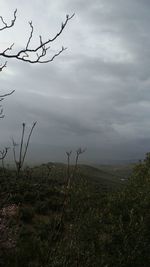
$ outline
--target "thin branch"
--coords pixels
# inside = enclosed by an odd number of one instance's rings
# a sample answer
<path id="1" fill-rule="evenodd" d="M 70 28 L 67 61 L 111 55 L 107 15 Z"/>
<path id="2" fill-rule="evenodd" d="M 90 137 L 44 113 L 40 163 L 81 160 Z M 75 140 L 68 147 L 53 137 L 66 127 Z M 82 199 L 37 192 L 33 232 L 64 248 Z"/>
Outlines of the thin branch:
<path id="1" fill-rule="evenodd" d="M 29 38 L 27 42 L 26 49 L 27 50 L 31 41 L 33 34 L 34 29 L 32 24 L 32 20 L 30 23 L 29 21 L 29 24 L 31 28 L 31 30 Z"/>
<path id="2" fill-rule="evenodd" d="M 8 96 L 12 95 L 15 91 L 16 90 L 13 90 L 9 93 L 5 93 L 7 94 L 0 95 L 0 98 L 4 98 L 3 99 Z"/>
<path id="3" fill-rule="evenodd" d="M 86 151 L 86 147 L 85 149 L 79 148 L 76 150 L 76 155 L 74 168 L 72 176 L 72 178 L 74 178 L 76 173 L 78 164 L 79 156 L 85 152 Z"/>
<path id="4" fill-rule="evenodd" d="M 50 47 L 49 44 L 55 41 L 61 34 L 70 20 L 74 17 L 75 14 L 71 15 L 72 16 L 67 15 L 65 20 L 61 25 L 61 27 L 57 34 L 52 38 L 45 41 L 43 41 L 41 35 L 40 38 L 40 43 L 37 47 L 30 49 L 32 48 L 29 48 L 33 35 L 34 29 L 32 22 L 29 22 L 30 28 L 31 26 L 31 31 L 28 39 L 25 48 L 14 54 L 7 53 L 11 51 L 14 45 L 14 43 L 12 44 L 8 47 L 2 52 L 0 54 L 1 57 L 8 58 L 15 58 L 19 60 L 31 63 L 47 63 L 52 61 L 58 56 L 65 50 L 68 49 L 63 47 L 50 58 L 51 59 L 43 60 L 47 53 L 47 51 Z M 36 59 L 32 59 L 31 56 L 34 56 L 32 55 L 36 56 Z"/>
<path id="5" fill-rule="evenodd" d="M 22 152 L 24 140 L 25 126 L 26 126 L 25 123 L 22 123 L 22 132 L 20 144 L 20 153 L 19 157 L 20 167 L 21 169 L 22 157 Z"/>
<path id="6" fill-rule="evenodd" d="M 70 159 L 72 152 L 72 151 L 67 152 L 69 151 L 66 152 L 67 158 L 67 189 L 70 185 Z"/>
<path id="7" fill-rule="evenodd" d="M 0 19 L 3 25 L 2 29 L 1 27 L 0 30 L 0 31 L 13 27 L 15 23 L 16 19 L 16 17 L 17 9 L 15 10 L 13 16 L 14 14 L 14 18 L 12 19 L 10 24 L 9 24 L 6 22 L 5 21 L 1 15 L 0 18 Z"/>
<path id="8" fill-rule="evenodd" d="M 34 122 L 31 129 L 29 134 L 28 137 L 27 142 L 25 148 L 24 154 L 22 158 L 22 167 L 26 156 L 26 155 L 29 145 L 30 140 L 33 130 L 37 123 L 38 122 Z"/>
<path id="9" fill-rule="evenodd" d="M 2 102 L 5 98 L 5 97 L 9 96 L 14 93 L 15 90 L 13 90 L 9 93 L 5 93 L 7 94 L 0 95 L 0 102 Z M 3 113 L 3 109 L 1 105 L 0 106 L 0 119 L 4 118 L 5 115 Z"/>
<path id="10" fill-rule="evenodd" d="M 30 141 L 31 136 L 34 128 L 37 122 L 34 122 L 32 126 L 28 135 L 27 142 L 25 146 L 25 148 L 23 152 L 24 139 L 26 127 L 26 124 L 24 123 L 22 123 L 22 131 L 21 138 L 19 146 L 19 154 L 18 159 L 17 161 L 16 152 L 16 148 L 17 144 L 15 142 L 13 138 L 12 137 L 13 149 L 14 160 L 16 167 L 17 172 L 17 176 L 19 179 L 20 172 L 23 166 L 26 156 Z"/>
<path id="11" fill-rule="evenodd" d="M 5 63 L 0 65 L 0 71 L 2 71 L 4 67 L 5 68 L 7 65 L 7 60 Z"/>
<path id="12" fill-rule="evenodd" d="M 14 43 L 13 43 L 3 51 L 3 55 L 4 54 L 9 51 L 11 51 L 14 45 Z"/>
<path id="13" fill-rule="evenodd" d="M 0 119 L 3 118 L 4 118 L 3 109 L 3 107 L 2 109 L 0 105 Z"/>
<path id="14" fill-rule="evenodd" d="M 18 145 L 14 140 L 12 136 L 13 151 L 14 159 L 16 166 L 17 166 L 16 152 L 16 146 L 18 146 Z"/>
<path id="15" fill-rule="evenodd" d="M 1 151 L 0 152 L 1 155 L 0 160 L 2 160 L 6 157 L 9 147 L 5 147 L 5 149 Z"/>

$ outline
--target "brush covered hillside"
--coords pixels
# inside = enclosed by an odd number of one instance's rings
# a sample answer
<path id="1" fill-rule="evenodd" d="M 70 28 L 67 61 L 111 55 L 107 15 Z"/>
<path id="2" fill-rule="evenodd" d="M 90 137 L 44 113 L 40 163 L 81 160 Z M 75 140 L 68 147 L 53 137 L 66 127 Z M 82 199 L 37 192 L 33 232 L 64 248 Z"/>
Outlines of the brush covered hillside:
<path id="1" fill-rule="evenodd" d="M 117 164 L 113 165 L 115 164 L 111 165 L 96 165 L 97 168 L 117 177 L 121 179 L 125 179 L 125 180 L 129 177 L 130 177 L 135 166 L 135 164 L 121 164 L 115 165 Z"/>
<path id="2" fill-rule="evenodd" d="M 78 164 L 76 172 L 77 176 L 87 177 L 85 178 L 90 181 L 91 184 L 97 184 L 97 186 L 101 188 L 101 190 L 105 189 L 105 188 L 109 190 L 111 188 L 115 189 L 119 185 L 123 183 L 122 178 L 126 177 L 127 180 L 128 178 L 132 172 L 129 164 L 129 170 L 127 165 L 124 167 L 120 166 L 118 168 L 119 171 L 115 172 L 112 166 L 107 166 L 104 169 L 104 165 L 98 167 L 96 166 L 84 165 Z M 61 163 L 49 162 L 50 163 L 45 164 L 32 168 L 32 171 L 36 173 L 36 175 L 43 175 L 44 171 L 49 169 L 51 173 L 51 175 L 58 176 L 63 174 L 62 180 L 64 176 L 65 178 L 66 176 L 66 172 L 67 168 L 66 164 Z M 72 173 L 74 168 L 74 167 L 73 165 L 69 167 Z"/>
<path id="3" fill-rule="evenodd" d="M 135 166 L 132 175 L 130 167 L 123 171 L 122 169 L 116 172 L 116 166 L 114 171 L 109 166 L 101 168 L 84 165 L 70 166 L 59 163 L 49 163 L 31 168 L 27 167 L 16 176 L 16 170 L 0 169 L 0 266 L 10 267 L 78 267 L 116 267 L 141 267 L 150 266 L 150 216 L 149 212 L 150 202 L 150 157 L 148 153 L 145 160 Z M 121 179 L 126 176 L 126 180 Z"/>

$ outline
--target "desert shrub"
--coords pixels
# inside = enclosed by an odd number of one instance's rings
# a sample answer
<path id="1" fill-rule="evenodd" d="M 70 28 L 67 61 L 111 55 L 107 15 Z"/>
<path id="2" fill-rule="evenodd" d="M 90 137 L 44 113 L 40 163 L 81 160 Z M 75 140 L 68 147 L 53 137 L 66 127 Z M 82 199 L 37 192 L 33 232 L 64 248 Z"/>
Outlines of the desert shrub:
<path id="1" fill-rule="evenodd" d="M 20 181 L 16 184 L 10 179 L 9 183 L 3 182 L 3 188 L 7 191 L 11 192 L 13 196 L 19 194 L 23 196 L 23 203 L 20 209 L 20 222 L 19 220 L 20 233 L 16 250 L 14 253 L 14 258 L 8 265 L 17 267 L 22 266 L 42 266 L 46 267 L 50 266 L 54 267 L 58 266 L 73 267 L 79 266 L 86 267 L 111 267 L 115 266 L 120 267 L 146 267 L 150 266 L 150 233 L 149 229 L 150 221 L 150 216 L 149 212 L 150 204 L 150 158 L 148 154 L 145 160 L 136 165 L 133 174 L 125 185 L 114 192 L 110 191 L 104 191 L 102 185 L 98 186 L 90 180 L 86 179 L 86 175 L 77 177 L 71 182 L 71 186 L 68 191 L 65 191 L 65 186 L 56 181 L 55 184 L 50 184 L 46 178 L 42 180 L 38 177 L 32 178 L 27 182 L 24 180 Z M 14 228 L 15 221 L 11 224 Z M 32 208 L 28 205 L 32 203 Z"/>
<path id="2" fill-rule="evenodd" d="M 23 222 L 27 223 L 31 223 L 32 220 L 34 216 L 34 211 L 32 207 L 21 207 L 20 210 L 19 214 L 20 212 L 20 218 Z"/>
<path id="3" fill-rule="evenodd" d="M 34 204 L 37 198 L 37 193 L 33 191 L 31 192 L 26 191 L 24 194 L 24 202 L 27 203 Z"/>
<path id="4" fill-rule="evenodd" d="M 132 267 L 137 266 L 141 266 L 145 267 L 150 266 L 150 244 L 149 223 L 150 215 L 149 217 L 150 197 L 150 167 L 149 160 L 146 159 L 138 164 L 137 164 L 131 177 L 126 187 L 121 191 L 109 196 L 108 199 L 105 211 L 103 214 L 102 223 L 103 233 L 109 234 L 109 239 L 102 244 L 105 249 L 105 252 L 103 258 L 104 263 L 108 266 Z"/>
<path id="5" fill-rule="evenodd" d="M 34 223 L 34 228 L 38 235 L 42 241 L 44 240 L 48 240 L 46 239 L 50 238 L 51 232 L 53 229 L 52 220 L 48 218 L 48 219 L 43 220 L 39 219 L 36 219 Z"/>
<path id="6" fill-rule="evenodd" d="M 49 208 L 49 204 L 46 200 L 44 201 L 37 201 L 35 209 L 37 213 L 42 214 L 47 214 L 49 212 L 50 206 Z"/>
<path id="7" fill-rule="evenodd" d="M 43 247 L 40 239 L 36 234 L 31 227 L 27 227 L 23 226 L 20 232 L 20 237 L 18 241 L 17 247 L 17 251 L 15 256 L 16 258 L 17 265 L 14 265 L 18 267 L 20 266 L 24 267 L 29 266 L 40 266 L 40 257 L 42 260 L 41 253 Z"/>
<path id="8" fill-rule="evenodd" d="M 13 193 L 11 196 L 11 197 L 10 201 L 16 204 L 22 203 L 24 198 L 22 194 L 18 192 L 19 193 Z"/>

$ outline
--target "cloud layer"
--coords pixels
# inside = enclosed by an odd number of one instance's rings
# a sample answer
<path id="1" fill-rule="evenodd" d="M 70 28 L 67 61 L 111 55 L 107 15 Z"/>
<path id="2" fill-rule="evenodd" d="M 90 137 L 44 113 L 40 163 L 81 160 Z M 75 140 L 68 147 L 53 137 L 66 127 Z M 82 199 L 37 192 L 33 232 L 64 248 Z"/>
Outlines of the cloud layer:
<path id="1" fill-rule="evenodd" d="M 59 147 L 61 156 L 63 151 L 80 146 L 87 147 L 87 151 L 83 158 L 91 162 L 109 160 L 139 158 L 149 150 L 150 114 L 150 43 L 149 26 L 150 16 L 149 11 L 150 5 L 149 1 L 111 0 L 100 0 L 94 1 L 88 0 L 59 1 L 51 2 L 46 0 L 42 2 L 37 0 L 34 4 L 27 0 L 21 4 L 19 0 L 7 1 L 2 0 L 0 4 L 1 14 L 9 19 L 15 7 L 18 7 L 18 15 L 16 27 L 8 33 L 1 33 L 1 40 L 2 46 L 9 44 L 10 40 L 15 41 L 16 48 L 22 46 L 29 34 L 27 22 L 32 19 L 35 25 L 35 39 L 33 43 L 38 41 L 38 35 L 42 33 L 44 38 L 55 33 L 59 28 L 66 13 L 77 13 L 58 41 L 52 47 L 52 53 L 58 50 L 61 45 L 67 46 L 68 50 L 51 64 L 43 65 L 30 65 L 14 61 L 8 61 L 8 67 L 1 74 L 1 88 L 6 90 L 15 89 L 16 93 L 4 102 L 6 117 L 1 123 L 1 143 L 6 143 L 11 136 L 18 138 L 21 124 L 24 121 L 30 124 L 34 121 L 39 121 L 33 137 L 33 143 L 43 148 L 44 160 L 62 158 L 55 152 Z"/>

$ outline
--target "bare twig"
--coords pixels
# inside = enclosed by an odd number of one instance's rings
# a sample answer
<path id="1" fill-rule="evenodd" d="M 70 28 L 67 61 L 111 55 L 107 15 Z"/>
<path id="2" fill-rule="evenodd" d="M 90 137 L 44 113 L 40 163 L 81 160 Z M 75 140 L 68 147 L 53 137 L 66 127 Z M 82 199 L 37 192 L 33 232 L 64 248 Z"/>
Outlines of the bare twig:
<path id="1" fill-rule="evenodd" d="M 16 151 L 16 146 L 18 146 L 18 145 L 14 140 L 12 137 L 13 150 L 14 160 L 17 167 Z"/>
<path id="2" fill-rule="evenodd" d="M 72 176 L 72 178 L 74 178 L 76 173 L 78 164 L 79 156 L 85 152 L 87 150 L 85 149 L 78 148 L 76 151 L 76 155 L 74 168 Z"/>
<path id="3" fill-rule="evenodd" d="M 23 152 L 24 139 L 25 131 L 26 124 L 24 123 L 22 123 L 22 131 L 20 143 L 19 152 L 19 157 L 17 161 L 16 152 L 16 148 L 17 144 L 15 143 L 13 137 L 12 139 L 13 147 L 13 151 L 14 159 L 17 171 L 17 177 L 19 177 L 21 169 L 22 169 L 26 156 L 29 146 L 31 136 L 34 128 L 37 122 L 34 122 L 32 126 L 28 135 L 27 142 L 25 145 L 25 148 Z"/>
<path id="4" fill-rule="evenodd" d="M 2 160 L 6 157 L 9 147 L 4 147 L 6 148 L 0 151 L 1 157 L 0 155 L 0 160 Z"/>
<path id="5" fill-rule="evenodd" d="M 8 152 L 9 147 L 5 147 L 5 149 L 1 150 L 0 151 L 1 156 L 0 159 L 2 162 L 3 173 L 4 171 L 5 173 L 5 169 L 4 160 Z"/>
<path id="6" fill-rule="evenodd" d="M 32 22 L 33 21 L 29 22 L 29 24 L 31 28 L 31 30 L 29 38 L 27 42 L 26 49 L 27 50 L 31 41 L 33 34 L 34 29 L 33 26 Z"/>
<path id="7" fill-rule="evenodd" d="M 0 119 L 3 118 L 4 118 L 3 109 L 1 105 L 0 106 Z"/>
<path id="8" fill-rule="evenodd" d="M 16 91 L 14 90 L 13 90 L 9 93 L 8 93 L 0 95 L 0 98 L 4 99 L 6 97 L 11 95 Z M 1 100 L 0 99 L 0 101 L 1 101 Z"/>
<path id="9" fill-rule="evenodd" d="M 5 63 L 0 65 L 0 71 L 2 71 L 4 67 L 5 68 L 7 65 L 7 60 Z"/>
<path id="10" fill-rule="evenodd" d="M 22 132 L 20 144 L 20 150 L 19 157 L 20 167 L 21 169 L 22 157 L 22 152 L 24 140 L 25 127 L 25 123 L 22 123 Z"/>
<path id="11" fill-rule="evenodd" d="M 66 152 L 67 156 L 67 187 L 71 186 L 70 185 L 70 159 L 72 152 L 73 151 L 68 151 L 70 152 Z"/>
<path id="12" fill-rule="evenodd" d="M 30 31 L 29 38 L 28 38 L 26 43 L 25 48 L 19 50 L 18 52 L 14 53 L 12 52 L 14 45 L 14 43 L 13 43 L 5 49 L 4 50 L 0 52 L 0 56 L 1 58 L 14 59 L 12 58 L 22 61 L 30 63 L 46 63 L 51 62 L 63 52 L 66 48 L 62 46 L 60 50 L 53 54 L 49 59 L 45 59 L 47 52 L 50 48 L 49 44 L 55 41 L 61 34 L 70 20 L 74 17 L 75 14 L 71 15 L 72 16 L 67 15 L 65 20 L 61 25 L 61 27 L 59 31 L 55 34 L 53 38 L 49 38 L 48 40 L 44 41 L 42 40 L 42 36 L 39 36 L 39 44 L 32 48 L 30 48 L 31 42 L 33 37 L 34 29 L 32 22 L 33 21 L 28 22 L 31 29 Z M 17 15 L 17 9 L 16 9 L 13 14 L 13 18 L 10 23 L 7 23 L 1 15 L 0 17 L 0 21 L 2 25 L 0 28 L 0 31 L 11 28 L 13 27 L 16 21 Z M 8 94 L 0 95 L 0 101 L 2 101 L 6 96 L 11 95 L 14 91 L 14 90 Z M 0 64 L 0 73 L 7 65 L 7 60 L 4 64 Z M 3 107 L 2 109 L 0 105 L 0 118 L 4 118 L 3 111 Z"/>
<path id="13" fill-rule="evenodd" d="M 29 145 L 30 140 L 33 130 L 37 123 L 38 122 L 33 122 L 33 124 L 29 133 L 27 141 L 25 148 L 24 154 L 22 158 L 22 167 L 24 163 L 24 162 L 27 152 Z"/>
<path id="14" fill-rule="evenodd" d="M 74 17 L 75 14 L 74 14 L 70 16 L 66 14 L 66 18 L 64 22 L 62 22 L 60 30 L 54 36 L 54 37 L 45 41 L 43 41 L 41 36 L 39 37 L 40 39 L 39 45 L 34 48 L 29 48 L 31 41 L 33 37 L 34 29 L 32 22 L 33 21 L 29 22 L 29 24 L 31 29 L 29 37 L 27 41 L 27 43 L 24 49 L 22 49 L 16 53 L 13 54 L 9 53 L 12 49 L 14 45 L 14 43 L 12 44 L 3 51 L 0 54 L 1 57 L 8 58 L 15 58 L 19 60 L 31 63 L 47 63 L 52 61 L 58 56 L 65 50 L 68 49 L 63 47 L 50 58 L 45 60 L 42 59 L 46 56 L 46 55 L 49 48 L 50 48 L 49 44 L 55 41 L 61 34 L 70 20 Z M 10 26 L 9 25 L 5 23 L 2 17 L 0 17 L 4 25 L 4 26 L 2 29 L 8 28 Z M 16 12 L 14 12 L 14 19 L 12 22 L 11 27 L 14 25 L 16 17 Z M 33 56 L 37 57 L 34 59 L 31 57 Z"/>
<path id="15" fill-rule="evenodd" d="M 7 23 L 1 15 L 0 18 L 0 19 L 3 25 L 0 29 L 0 31 L 13 27 L 15 23 L 16 19 L 16 17 L 17 9 L 15 10 L 13 16 L 14 14 L 14 18 L 12 19 L 10 24 Z"/>
<path id="16" fill-rule="evenodd" d="M 8 93 L 0 95 L 0 102 L 2 102 L 3 101 L 5 97 L 9 96 L 14 93 L 15 90 L 13 90 L 9 93 Z M 3 109 L 1 104 L 0 106 L 0 119 L 3 118 L 4 118 Z"/>

